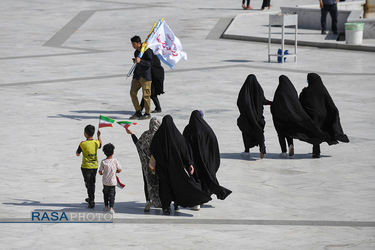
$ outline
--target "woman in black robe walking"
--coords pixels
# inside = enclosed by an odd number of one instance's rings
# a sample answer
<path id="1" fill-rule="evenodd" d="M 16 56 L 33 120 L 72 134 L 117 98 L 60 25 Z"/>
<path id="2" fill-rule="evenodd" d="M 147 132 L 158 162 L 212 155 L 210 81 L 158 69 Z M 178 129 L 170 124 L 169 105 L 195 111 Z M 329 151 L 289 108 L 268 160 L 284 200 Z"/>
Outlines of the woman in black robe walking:
<path id="1" fill-rule="evenodd" d="M 263 114 L 263 105 L 269 105 L 272 103 L 264 97 L 264 93 L 262 88 L 258 82 L 256 76 L 252 74 L 248 75 L 248 76 L 241 89 L 238 96 L 237 103 L 240 113 L 240 115 L 237 120 L 237 124 L 242 133 L 243 140 L 245 149 L 241 155 L 249 157 L 250 156 L 249 149 L 255 146 L 259 146 L 260 152 L 260 158 L 264 158 L 266 151 L 264 133 L 265 122 Z"/>
<path id="2" fill-rule="evenodd" d="M 293 145 L 292 138 L 307 142 L 311 144 L 319 144 L 322 142 L 327 140 L 328 135 L 321 130 L 312 120 L 305 111 L 300 103 L 296 89 L 287 76 L 281 75 L 279 78 L 279 84 L 275 92 L 271 108 L 274 126 L 277 132 L 282 153 L 286 153 L 286 147 L 285 138 L 288 139 L 289 146 Z"/>
<path id="3" fill-rule="evenodd" d="M 192 207 L 203 204 L 211 200 L 211 197 L 206 193 L 202 191 L 201 185 L 194 171 L 193 162 L 190 157 L 188 146 L 185 139 L 175 125 L 171 116 L 167 114 L 163 119 L 161 125 L 153 138 L 150 148 L 152 155 L 156 162 L 156 171 L 159 176 L 159 194 L 161 201 L 164 214 L 170 214 L 170 205 L 171 201 L 175 201 L 175 209 L 177 208 L 176 204 L 186 207 Z"/>
<path id="4" fill-rule="evenodd" d="M 163 94 L 164 94 L 164 69 L 161 64 L 160 60 L 157 55 L 153 54 L 153 62 L 151 70 L 152 77 L 151 90 L 151 95 L 150 97 L 153 102 L 155 106 L 155 110 L 154 110 L 150 113 L 158 113 L 162 112 L 162 110 L 159 99 L 158 100 L 158 95 Z M 143 110 L 144 107 L 144 99 L 142 98 L 140 105 Z"/>
<path id="5" fill-rule="evenodd" d="M 329 137 L 329 145 L 336 144 L 340 141 L 348 143 L 349 141 L 348 137 L 344 133 L 340 121 L 339 112 L 328 91 L 325 87 L 319 75 L 315 73 L 309 73 L 307 76 L 308 87 L 304 88 L 301 93 L 299 99 L 304 109 L 313 121 L 322 131 L 327 133 Z M 313 158 L 320 158 L 320 145 L 321 144 L 317 143 L 313 145 Z"/>
<path id="6" fill-rule="evenodd" d="M 191 114 L 189 124 L 184 128 L 183 134 L 190 147 L 189 147 L 193 159 L 195 170 L 202 184 L 202 190 L 210 195 L 216 194 L 217 198 L 223 200 L 233 191 L 219 185 L 216 175 L 220 165 L 220 156 L 219 147 L 216 135 L 210 126 L 203 118 L 203 113 L 195 109 Z"/>

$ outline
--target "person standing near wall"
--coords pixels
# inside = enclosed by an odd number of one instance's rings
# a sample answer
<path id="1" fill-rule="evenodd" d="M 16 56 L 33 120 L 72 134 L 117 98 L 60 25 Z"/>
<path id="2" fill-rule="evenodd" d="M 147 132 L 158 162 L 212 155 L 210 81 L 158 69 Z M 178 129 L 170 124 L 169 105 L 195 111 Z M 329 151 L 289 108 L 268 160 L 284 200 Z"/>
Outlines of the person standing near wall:
<path id="1" fill-rule="evenodd" d="M 269 10 L 270 8 L 271 10 L 271 6 L 270 1 L 272 0 L 263 0 L 261 10 L 264 10 L 267 6 Z"/>
<path id="2" fill-rule="evenodd" d="M 338 15 L 337 4 L 338 0 L 318 0 L 320 1 L 321 15 L 321 27 L 322 29 L 321 34 L 327 34 L 327 30 L 326 23 L 327 15 L 329 12 L 332 20 L 332 24 L 331 28 L 333 33 L 336 34 L 337 34 L 337 25 Z"/>

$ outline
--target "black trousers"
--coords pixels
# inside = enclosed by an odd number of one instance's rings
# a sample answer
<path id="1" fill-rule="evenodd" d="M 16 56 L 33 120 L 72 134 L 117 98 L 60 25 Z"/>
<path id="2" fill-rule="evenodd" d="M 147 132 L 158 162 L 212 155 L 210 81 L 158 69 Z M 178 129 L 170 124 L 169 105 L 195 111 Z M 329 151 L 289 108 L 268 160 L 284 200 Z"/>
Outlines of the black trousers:
<path id="1" fill-rule="evenodd" d="M 246 0 L 246 6 L 247 8 L 250 4 L 250 0 Z M 245 0 L 242 0 L 242 4 L 245 4 Z"/>
<path id="2" fill-rule="evenodd" d="M 321 7 L 321 26 L 322 30 L 327 30 L 326 24 L 326 20 L 329 12 L 332 20 L 332 25 L 331 27 L 333 32 L 337 32 L 338 13 L 336 4 L 332 4 L 334 5 L 324 5 L 322 9 Z"/>
<path id="3" fill-rule="evenodd" d="M 283 153 L 287 152 L 287 147 L 286 143 L 287 141 L 289 147 L 289 145 L 293 145 L 293 139 L 290 137 L 283 134 L 278 134 L 279 142 L 281 149 L 282 153 Z"/>
<path id="4" fill-rule="evenodd" d="M 263 0 L 262 7 L 260 8 L 264 9 L 265 7 L 269 7 L 270 5 L 270 0 Z"/>
<path id="5" fill-rule="evenodd" d="M 97 169 L 89 169 L 81 168 L 82 173 L 84 178 L 85 185 L 87 190 L 88 197 L 90 201 L 94 201 L 95 199 L 95 186 Z"/>
<path id="6" fill-rule="evenodd" d="M 311 153 L 316 154 L 320 154 L 321 153 L 320 148 L 320 144 L 314 144 L 313 147 L 313 152 Z"/>
<path id="7" fill-rule="evenodd" d="M 108 206 L 108 205 L 112 208 L 113 208 L 115 199 L 116 189 L 115 191 L 115 186 L 107 186 L 103 185 L 104 203 L 107 208 Z"/>

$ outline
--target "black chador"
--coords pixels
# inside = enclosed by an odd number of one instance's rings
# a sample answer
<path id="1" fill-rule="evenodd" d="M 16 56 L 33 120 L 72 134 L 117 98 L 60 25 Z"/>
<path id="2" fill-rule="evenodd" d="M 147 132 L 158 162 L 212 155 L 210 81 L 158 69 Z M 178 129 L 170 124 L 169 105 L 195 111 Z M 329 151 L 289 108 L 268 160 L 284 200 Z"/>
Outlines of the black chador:
<path id="1" fill-rule="evenodd" d="M 202 185 L 202 190 L 210 195 L 216 194 L 217 198 L 223 200 L 232 192 L 224 187 L 220 186 L 215 174 L 218 170 L 220 165 L 220 157 L 219 146 L 216 135 L 212 129 L 203 118 L 203 113 L 197 110 L 194 110 L 191 115 L 189 123 L 184 129 L 183 134 L 189 146 L 193 160 L 195 169 Z"/>
<path id="2" fill-rule="evenodd" d="M 271 103 L 264 97 L 264 93 L 262 88 L 258 82 L 256 76 L 251 73 L 247 78 L 242 87 L 239 93 L 237 101 L 237 105 L 241 114 L 237 120 L 237 124 L 242 133 L 245 150 L 245 152 L 249 152 L 249 149 L 255 146 L 259 146 L 261 157 L 266 153 L 264 133 L 265 121 L 263 114 L 263 105 L 268 105 Z"/>
<path id="3" fill-rule="evenodd" d="M 307 76 L 308 86 L 303 89 L 300 95 L 299 100 L 303 107 L 306 112 L 317 126 L 324 132 L 328 134 L 329 138 L 328 142 L 331 146 L 331 144 L 337 144 L 338 141 L 345 142 L 349 142 L 348 137 L 344 133 L 340 121 L 339 112 L 331 97 L 329 93 L 325 87 L 319 75 L 315 73 L 309 73 Z M 319 144 L 315 144 L 313 150 L 313 155 L 319 156 L 320 152 Z"/>
<path id="4" fill-rule="evenodd" d="M 286 135 L 286 136 L 313 144 L 319 143 L 328 140 L 328 135 L 321 130 L 312 120 L 305 111 L 300 103 L 296 89 L 287 76 L 281 75 L 279 78 L 279 84 L 275 92 L 273 102 L 271 106 L 271 110 L 274 126 L 278 134 Z"/>
<path id="5" fill-rule="evenodd" d="M 193 164 L 186 141 L 175 125 L 171 116 L 167 115 L 163 118 L 162 123 L 153 138 L 150 148 L 152 154 L 156 161 L 156 171 L 159 176 L 159 193 L 162 204 L 163 210 L 169 209 L 171 201 L 175 201 L 175 203 L 184 207 L 191 207 L 203 204 L 211 200 L 211 197 L 206 193 L 202 191 L 201 185 L 195 173 L 192 175 L 189 174 L 189 167 Z"/>

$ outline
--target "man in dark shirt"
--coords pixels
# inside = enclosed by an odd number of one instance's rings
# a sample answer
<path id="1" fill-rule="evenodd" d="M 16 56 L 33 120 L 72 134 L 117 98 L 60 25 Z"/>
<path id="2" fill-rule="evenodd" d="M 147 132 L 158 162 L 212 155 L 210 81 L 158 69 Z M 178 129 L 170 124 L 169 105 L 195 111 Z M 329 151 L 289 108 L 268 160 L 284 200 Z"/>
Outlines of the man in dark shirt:
<path id="1" fill-rule="evenodd" d="M 132 80 L 130 93 L 131 99 L 136 111 L 136 113 L 128 119 L 138 119 L 142 120 L 151 118 L 150 111 L 150 107 L 151 85 L 152 79 L 151 70 L 153 62 L 153 54 L 151 50 L 147 48 L 144 52 L 142 58 L 137 57 L 141 51 L 142 45 L 141 40 L 139 36 L 135 36 L 131 38 L 131 42 L 134 49 L 135 49 L 133 62 L 137 63 Z M 144 103 L 145 101 L 145 113 L 143 116 L 141 112 L 141 107 L 138 99 L 137 94 L 140 88 L 142 88 Z"/>
<path id="2" fill-rule="evenodd" d="M 330 13 L 332 24 L 332 32 L 335 34 L 337 34 L 337 25 L 338 15 L 337 4 L 338 0 L 320 0 L 321 16 L 321 26 L 322 30 L 321 34 L 327 34 L 326 29 L 327 29 L 326 24 L 327 14 Z"/>

